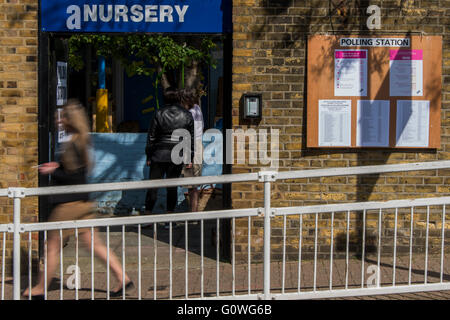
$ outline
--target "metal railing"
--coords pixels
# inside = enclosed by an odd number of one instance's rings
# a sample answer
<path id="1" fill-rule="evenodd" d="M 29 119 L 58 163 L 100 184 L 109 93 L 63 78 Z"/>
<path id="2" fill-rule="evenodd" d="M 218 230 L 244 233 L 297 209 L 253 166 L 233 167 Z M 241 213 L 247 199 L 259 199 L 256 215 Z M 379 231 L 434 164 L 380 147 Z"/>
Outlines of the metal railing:
<path id="1" fill-rule="evenodd" d="M 325 205 L 275 208 L 271 208 L 271 183 L 279 180 L 337 176 L 377 174 L 383 173 L 445 169 L 450 168 L 450 161 L 433 162 L 280 172 L 263 171 L 256 173 L 201 177 L 83 185 L 39 188 L 16 188 L 0 189 L 0 195 L 12 198 L 14 202 L 14 220 L 12 224 L 0 225 L 0 233 L 2 241 L 2 272 L 1 299 L 5 298 L 5 252 L 6 235 L 13 233 L 13 299 L 20 299 L 21 277 L 21 235 L 28 233 L 28 283 L 32 284 L 32 232 L 43 232 L 45 245 L 48 231 L 71 229 L 75 229 L 75 264 L 78 268 L 78 229 L 106 227 L 106 243 L 109 253 L 111 228 L 121 227 L 122 263 L 125 277 L 126 255 L 126 227 L 137 226 L 137 298 L 142 299 L 143 282 L 152 277 L 143 277 L 142 259 L 150 256 L 142 254 L 142 231 L 145 225 L 152 224 L 153 250 L 153 299 L 157 299 L 158 283 L 158 274 L 168 271 L 168 299 L 178 298 L 195 299 L 301 299 L 440 290 L 450 290 L 450 284 L 444 282 L 445 228 L 445 207 L 450 201 L 450 197 Z M 264 208 L 223 210 L 165 215 L 108 218 L 87 220 L 39 223 L 21 223 L 21 198 L 32 196 L 142 189 L 192 185 L 237 183 L 239 182 L 260 182 L 264 184 Z M 398 256 L 397 251 L 398 216 L 404 216 L 403 208 L 410 208 L 408 283 L 399 286 L 396 274 Z M 424 283 L 418 284 L 412 282 L 413 256 L 414 215 L 421 214 L 424 209 L 426 213 Z M 378 211 L 378 223 L 376 227 L 378 250 L 376 256 L 377 278 L 374 286 L 365 285 L 365 264 L 368 260 L 366 249 L 367 214 L 373 215 L 373 210 Z M 383 216 L 393 214 L 388 209 L 394 209 L 393 270 L 392 284 L 383 284 L 381 270 L 386 264 L 381 257 Z M 430 215 L 440 214 L 441 226 L 439 283 L 428 283 Z M 174 285 L 180 285 L 179 277 L 182 273 L 174 269 L 173 223 L 184 223 L 184 295 L 174 291 Z M 198 273 L 189 273 L 189 222 L 200 220 L 200 264 Z M 355 288 L 350 270 L 356 264 L 349 251 L 350 247 L 356 245 L 354 240 L 350 243 L 350 215 L 356 217 L 361 235 L 359 240 L 361 282 Z M 251 262 L 251 222 L 258 217 L 263 219 L 263 266 Z M 247 251 L 247 265 L 236 265 L 236 219 L 248 218 Z M 281 278 L 275 282 L 271 242 L 275 228 L 271 225 L 273 220 L 282 218 Z M 231 219 L 231 266 L 220 262 L 220 222 L 224 219 Z M 334 251 L 337 244 L 335 223 L 345 221 L 345 254 L 343 284 L 335 284 L 340 262 Z M 215 224 L 215 263 L 210 263 L 207 276 L 205 266 L 205 222 Z M 161 266 L 158 238 L 158 223 L 169 223 L 168 245 L 169 265 Z M 324 228 L 321 223 L 326 225 L 330 233 L 325 243 L 329 250 L 329 266 L 325 271 L 323 259 L 319 261 L 318 254 L 323 255 L 323 250 L 318 248 L 324 237 L 320 235 Z M 305 237 L 313 234 L 313 258 L 310 262 L 304 259 L 305 250 Z M 200 274 L 200 293 L 189 293 L 189 278 Z M 211 276 L 215 266 L 215 292 L 205 292 L 205 277 Z M 95 298 L 95 276 L 94 253 L 91 249 L 91 299 Z M 60 248 L 60 299 L 63 299 L 63 244 L 61 239 Z M 287 230 L 298 242 L 293 247 L 298 251 L 296 257 L 287 245 Z M 262 288 L 252 285 L 255 276 L 253 272 L 263 272 Z M 110 269 L 106 269 L 106 299 L 110 299 Z M 220 284 L 231 288 L 225 293 L 220 292 Z M 243 287 L 242 275 L 247 274 L 247 288 Z M 320 277 L 326 274 L 328 278 L 327 286 Z M 75 288 L 75 299 L 79 298 L 78 284 Z M 306 226 L 315 225 L 305 236 Z M 305 278 L 312 283 L 307 285 L 301 281 Z M 47 262 L 45 248 L 44 269 Z M 222 271 L 232 273 L 224 277 Z M 308 215 L 313 216 L 307 225 Z M 343 214 L 345 219 L 335 217 Z M 93 249 L 94 240 L 92 235 L 91 244 Z M 122 299 L 127 298 L 123 291 Z M 420 209 L 417 214 L 414 207 Z M 275 289 L 274 284 L 280 285 Z"/>
<path id="2" fill-rule="evenodd" d="M 450 283 L 443 283 L 444 272 L 446 205 L 450 204 L 450 197 L 440 197 L 409 200 L 397 200 L 382 202 L 370 202 L 302 207 L 278 208 L 273 215 L 283 217 L 283 240 L 286 241 L 286 217 L 298 216 L 300 235 L 305 216 L 314 215 L 314 252 L 312 282 L 309 289 L 301 293 L 300 279 L 296 293 L 293 289 L 290 293 L 285 293 L 286 254 L 283 250 L 283 277 L 281 294 L 273 294 L 273 298 L 292 299 L 305 299 L 355 296 L 377 294 L 404 293 L 441 290 L 450 290 Z M 343 277 L 344 281 L 336 286 L 333 284 L 334 250 L 333 242 L 335 233 L 335 217 L 338 213 L 344 216 L 345 226 L 345 268 Z M 414 235 L 414 216 L 417 216 L 420 209 L 426 213 L 425 242 L 423 246 L 425 254 L 416 254 L 416 259 L 423 259 L 423 283 L 412 281 Z M 322 280 L 322 286 L 319 290 L 317 282 L 318 269 L 317 249 L 320 244 L 318 240 L 318 221 L 319 215 L 326 216 L 321 218 L 332 222 L 329 226 L 330 238 L 329 266 L 322 266 L 322 273 L 328 272 L 328 282 Z M 428 251 L 429 247 L 430 212 L 433 207 L 433 214 L 438 216 L 441 223 L 439 250 L 434 262 L 434 278 L 439 279 L 438 282 L 432 284 L 428 283 L 429 275 L 428 267 L 431 261 Z M 383 235 L 382 229 L 384 215 L 394 214 L 392 254 L 383 258 L 391 264 L 387 270 L 391 271 L 391 277 L 385 276 L 383 282 L 381 266 L 383 259 L 381 255 Z M 358 252 L 360 256 L 356 261 L 349 262 L 350 218 L 351 213 L 360 218 L 361 226 L 359 240 L 361 244 Z M 407 243 L 404 247 L 406 252 L 403 279 L 399 280 L 397 267 L 398 255 L 398 243 L 399 216 L 403 216 L 404 220 L 408 222 L 409 233 L 404 234 Z M 374 228 L 377 232 L 374 241 L 377 245 L 372 260 L 367 259 L 366 252 L 367 217 L 368 213 L 378 216 Z M 364 266 L 369 260 L 375 268 L 375 276 L 372 282 L 365 282 L 367 270 Z M 355 278 L 352 285 L 349 284 L 349 270 L 351 263 L 356 271 L 360 273 L 360 280 Z M 301 263 L 298 263 L 298 273 L 301 274 Z M 359 263 L 358 269 L 354 267 Z"/>

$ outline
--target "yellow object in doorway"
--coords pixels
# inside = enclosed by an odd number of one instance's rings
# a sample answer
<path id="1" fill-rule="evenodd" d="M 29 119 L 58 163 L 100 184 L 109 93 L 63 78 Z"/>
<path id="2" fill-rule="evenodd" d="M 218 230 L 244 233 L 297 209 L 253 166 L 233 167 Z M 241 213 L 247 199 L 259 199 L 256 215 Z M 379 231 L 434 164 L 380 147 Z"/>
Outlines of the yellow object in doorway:
<path id="1" fill-rule="evenodd" d="M 96 96 L 96 132 L 110 132 L 110 127 L 108 119 L 108 90 L 106 89 L 97 89 Z"/>

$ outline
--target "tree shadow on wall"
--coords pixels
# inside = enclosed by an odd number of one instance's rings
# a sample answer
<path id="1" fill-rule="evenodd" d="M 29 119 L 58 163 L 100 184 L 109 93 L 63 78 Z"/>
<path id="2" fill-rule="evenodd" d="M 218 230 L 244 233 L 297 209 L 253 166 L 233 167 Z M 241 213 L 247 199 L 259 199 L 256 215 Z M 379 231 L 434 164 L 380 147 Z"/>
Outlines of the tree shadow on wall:
<path id="1" fill-rule="evenodd" d="M 262 3 L 264 23 L 253 25 L 250 30 L 251 40 L 262 40 L 271 41 L 272 48 L 264 47 L 273 50 L 273 56 L 287 54 L 281 50 L 291 49 L 290 57 L 301 52 L 294 50 L 306 47 L 308 35 L 325 32 L 329 35 L 342 35 L 349 34 L 359 36 L 370 36 L 377 35 L 377 31 L 373 32 L 367 28 L 367 20 L 369 16 L 366 11 L 371 4 L 369 0 L 327 0 L 328 9 L 314 7 L 316 2 L 318 7 L 323 1 L 310 1 L 310 6 L 295 7 L 297 1 L 291 0 L 267 0 Z M 307 86 L 303 87 L 303 101 L 299 101 L 298 108 L 303 108 L 303 115 L 301 127 L 302 141 L 302 148 L 298 158 L 337 154 L 356 154 L 355 161 L 350 160 L 350 166 L 360 166 L 388 164 L 392 154 L 403 154 L 402 160 L 417 160 L 417 152 L 431 153 L 435 154 L 436 150 L 421 149 L 407 150 L 397 150 L 386 148 L 366 148 L 357 150 L 344 148 L 322 149 L 309 149 L 306 144 L 307 128 Z M 384 174 L 374 174 L 347 178 L 346 183 L 356 185 L 356 192 L 348 195 L 348 200 L 356 202 L 365 202 L 371 200 L 387 200 L 392 198 L 393 193 L 377 194 L 376 185 L 386 183 Z M 373 100 L 383 100 L 387 98 L 381 92 L 389 92 L 389 74 L 382 76 L 382 64 L 390 61 L 385 54 L 376 54 L 369 50 L 368 76 L 379 76 L 381 85 L 376 92 L 371 92 L 369 84 L 367 97 Z M 307 70 L 306 55 L 301 57 L 304 62 L 306 84 L 309 76 L 319 75 L 330 70 L 334 70 L 334 59 L 327 58 L 334 56 L 333 52 L 319 52 L 318 64 L 314 65 L 311 70 Z M 362 250 L 363 220 L 363 212 L 358 212 L 356 231 L 351 233 L 349 241 L 352 250 L 360 257 Z M 377 234 L 366 234 L 366 253 L 376 250 L 377 245 L 376 240 Z M 408 9 L 411 5 L 408 1 L 402 0 L 388 10 L 401 12 Z M 337 237 L 337 243 L 338 249 L 346 249 L 347 236 L 344 234 Z M 261 13 L 257 12 L 258 8 L 250 8 L 250 13 L 256 20 Z M 409 38 L 413 31 L 409 28 L 401 32 L 405 38 Z M 430 106 L 435 106 L 434 100 L 438 99 L 441 92 L 437 92 L 430 102 Z M 431 90 L 436 84 L 424 84 L 426 90 Z M 273 72 L 268 68 L 260 68 L 260 71 Z M 288 73 L 298 72 L 290 66 Z M 334 48 L 339 44 L 335 43 L 329 47 Z M 332 81 L 334 75 L 332 72 L 330 76 Z M 285 24 L 284 28 L 276 26 Z M 269 94 L 267 101 L 271 98 Z"/>

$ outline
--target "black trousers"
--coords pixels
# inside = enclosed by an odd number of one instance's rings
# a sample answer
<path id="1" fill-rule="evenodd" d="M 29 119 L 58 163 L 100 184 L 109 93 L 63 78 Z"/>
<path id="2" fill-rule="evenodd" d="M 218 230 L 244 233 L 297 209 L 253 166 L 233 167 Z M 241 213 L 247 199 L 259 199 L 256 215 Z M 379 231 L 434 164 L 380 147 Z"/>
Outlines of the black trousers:
<path id="1" fill-rule="evenodd" d="M 179 178 L 182 170 L 183 164 L 176 165 L 171 162 L 151 162 L 150 167 L 149 179 L 163 179 L 165 175 L 165 179 L 175 178 Z M 177 187 L 171 187 L 167 189 L 167 211 L 173 212 L 177 203 L 178 196 L 177 191 Z M 147 191 L 145 204 L 146 206 L 146 210 L 152 211 L 155 204 L 157 200 L 157 195 L 158 189 L 154 188 Z"/>

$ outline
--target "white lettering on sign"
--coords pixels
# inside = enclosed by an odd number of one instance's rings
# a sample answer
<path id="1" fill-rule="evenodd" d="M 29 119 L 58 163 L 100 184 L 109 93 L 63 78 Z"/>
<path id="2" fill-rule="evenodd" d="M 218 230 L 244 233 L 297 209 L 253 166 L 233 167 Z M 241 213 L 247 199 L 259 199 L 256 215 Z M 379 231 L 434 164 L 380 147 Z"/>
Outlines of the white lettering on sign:
<path id="1" fill-rule="evenodd" d="M 345 47 L 359 46 L 360 47 L 410 47 L 410 38 L 340 38 L 340 46 Z"/>
<path id="2" fill-rule="evenodd" d="M 179 7 L 181 6 L 175 6 L 175 10 L 176 10 L 179 17 L 179 22 L 184 22 L 184 17 L 186 13 L 189 6 L 185 5 L 181 8 Z"/>
<path id="3" fill-rule="evenodd" d="M 161 22 L 165 22 L 165 17 L 169 18 L 168 19 L 168 22 L 173 22 L 173 18 L 172 16 L 173 10 L 172 6 L 168 5 L 161 5 L 160 8 L 160 20 Z"/>
<path id="4" fill-rule="evenodd" d="M 145 22 L 158 22 L 157 11 L 158 6 L 154 5 L 148 5 L 150 6 L 145 6 Z"/>
<path id="5" fill-rule="evenodd" d="M 88 21 L 90 20 L 94 22 L 98 21 L 97 20 L 98 11 L 97 10 L 97 5 L 90 6 L 88 5 L 84 5 L 84 21 Z"/>
<path id="6" fill-rule="evenodd" d="M 128 7 L 124 5 L 116 5 L 115 8 L 115 22 L 120 22 L 121 17 L 123 22 L 128 22 Z"/>
<path id="7" fill-rule="evenodd" d="M 77 30 L 81 29 L 81 22 L 95 22 L 99 21 L 104 22 L 108 22 L 112 21 L 117 22 L 130 22 L 138 23 L 143 21 L 153 23 L 171 23 L 176 22 L 183 23 L 185 20 L 185 16 L 190 5 L 173 5 L 133 5 L 129 7 L 126 5 L 99 5 L 95 4 L 91 5 L 85 4 L 84 6 L 72 5 L 67 8 L 66 13 L 70 15 L 66 20 L 66 25 L 69 30 Z"/>
<path id="8" fill-rule="evenodd" d="M 107 6 L 107 14 L 105 17 L 105 6 L 103 5 L 99 5 L 100 10 L 100 14 L 99 14 L 101 22 L 109 22 L 112 18 L 112 6 L 110 5 Z"/>
<path id="9" fill-rule="evenodd" d="M 367 8 L 367 13 L 372 15 L 367 19 L 367 28 L 371 30 L 374 29 L 381 29 L 381 10 L 379 6 L 375 5 L 372 5 Z"/>
<path id="10" fill-rule="evenodd" d="M 72 5 L 67 8 L 66 13 L 71 14 L 66 21 L 66 25 L 69 30 L 76 29 L 80 29 L 81 27 L 80 17 L 81 13 L 79 6 L 73 5 Z"/>
<path id="11" fill-rule="evenodd" d="M 132 22 L 141 22 L 144 16 L 142 10 L 143 12 L 143 7 L 140 5 L 133 5 L 130 10 L 131 14 L 132 14 L 130 18 Z"/>

